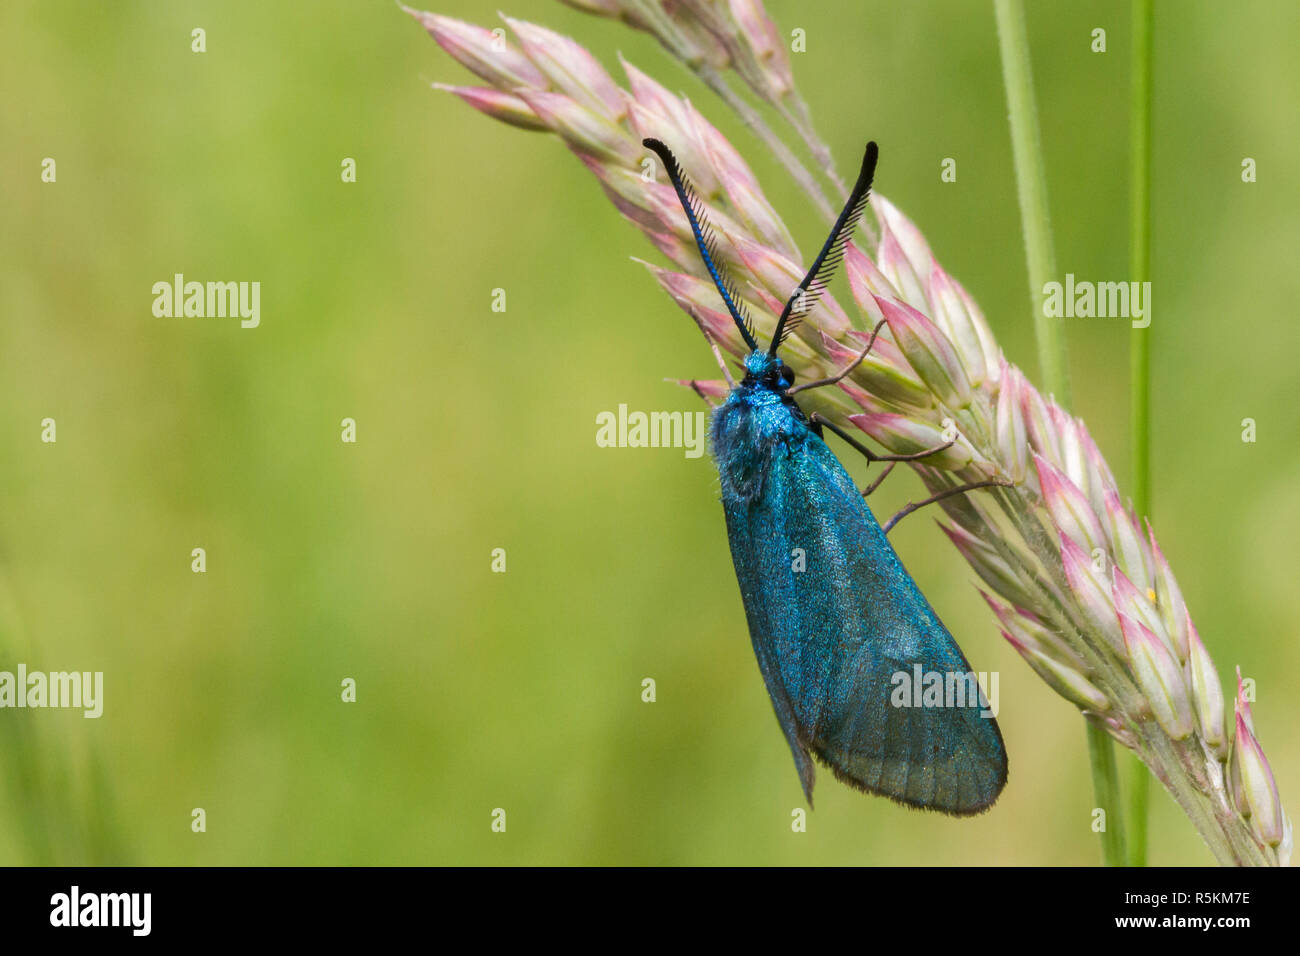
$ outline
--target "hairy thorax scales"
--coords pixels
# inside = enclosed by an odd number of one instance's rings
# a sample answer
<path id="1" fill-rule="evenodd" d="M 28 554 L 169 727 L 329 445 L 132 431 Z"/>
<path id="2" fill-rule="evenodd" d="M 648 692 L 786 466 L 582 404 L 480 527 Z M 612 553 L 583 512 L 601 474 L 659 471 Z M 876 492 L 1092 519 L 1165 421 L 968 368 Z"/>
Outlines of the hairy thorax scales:
<path id="1" fill-rule="evenodd" d="M 727 401 L 714 412 L 710 432 L 711 449 L 720 474 L 723 503 L 748 504 L 762 493 L 767 472 L 778 457 L 800 451 L 812 433 L 797 406 L 777 392 L 762 385 L 740 384 L 732 391 Z"/>

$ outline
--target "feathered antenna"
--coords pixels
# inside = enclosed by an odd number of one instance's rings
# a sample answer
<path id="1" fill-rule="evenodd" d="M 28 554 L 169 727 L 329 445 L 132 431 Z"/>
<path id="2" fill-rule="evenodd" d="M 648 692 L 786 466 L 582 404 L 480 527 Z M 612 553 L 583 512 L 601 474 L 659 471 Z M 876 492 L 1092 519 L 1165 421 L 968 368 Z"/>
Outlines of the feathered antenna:
<path id="1" fill-rule="evenodd" d="M 666 145 L 657 139 L 645 138 L 642 144 L 657 154 L 663 162 L 691 226 L 701 256 L 712 279 L 747 345 L 755 352 L 760 349 L 754 336 L 752 322 L 741 302 L 735 286 L 718 261 L 715 245 L 715 234 L 704 213 L 704 209 L 697 196 L 694 187 L 684 175 L 673 154 Z"/>
<path id="2" fill-rule="evenodd" d="M 878 145 L 873 141 L 867 144 L 859 176 L 842 210 L 812 267 L 791 296 L 778 320 L 769 351 L 770 355 L 775 356 L 778 348 L 816 304 L 844 254 L 844 249 L 867 203 L 878 157 Z"/>

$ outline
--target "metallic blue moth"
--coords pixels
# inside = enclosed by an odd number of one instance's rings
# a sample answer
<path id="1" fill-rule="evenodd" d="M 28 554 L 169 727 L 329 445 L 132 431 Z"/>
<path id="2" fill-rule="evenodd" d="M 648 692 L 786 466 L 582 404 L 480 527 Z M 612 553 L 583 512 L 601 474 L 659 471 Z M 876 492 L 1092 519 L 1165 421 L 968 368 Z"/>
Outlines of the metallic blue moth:
<path id="1" fill-rule="evenodd" d="M 684 209 L 706 267 L 751 352 L 743 361 L 744 376 L 713 414 L 710 431 L 731 550 L 756 657 L 779 722 L 793 755 L 805 796 L 811 806 L 816 758 L 848 785 L 913 806 L 961 816 L 983 811 L 995 801 L 1007 780 L 1007 758 L 999 728 L 963 654 L 900 561 L 860 491 L 821 437 L 826 420 L 805 415 L 792 393 L 839 380 L 828 379 L 794 388 L 794 372 L 776 355 L 781 344 L 822 293 L 867 202 L 878 154 L 875 142 L 867 145 L 859 178 L 818 257 L 780 315 L 769 349 L 760 348 L 739 298 L 719 263 L 703 209 L 668 147 L 651 138 L 643 144 L 661 157 Z M 951 691 L 927 707 L 908 689 L 917 676 L 937 674 Z"/>

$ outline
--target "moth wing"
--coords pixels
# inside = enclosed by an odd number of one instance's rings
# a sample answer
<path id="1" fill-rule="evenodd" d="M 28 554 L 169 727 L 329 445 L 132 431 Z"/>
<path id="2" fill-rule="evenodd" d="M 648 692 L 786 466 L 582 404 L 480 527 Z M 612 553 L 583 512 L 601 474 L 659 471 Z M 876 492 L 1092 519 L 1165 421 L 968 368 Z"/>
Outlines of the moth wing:
<path id="1" fill-rule="evenodd" d="M 1007 760 L 1000 732 L 979 692 L 967 693 L 963 705 L 894 706 L 902 691 L 910 704 L 917 670 L 972 691 L 969 663 L 903 567 L 847 472 L 821 440 L 813 437 L 770 458 L 759 494 L 747 504 L 730 503 L 725 506 L 733 554 L 756 656 L 810 803 L 814 776 L 810 754 L 814 754 L 848 784 L 911 805 L 957 814 L 977 813 L 991 805 L 1006 782 Z"/>

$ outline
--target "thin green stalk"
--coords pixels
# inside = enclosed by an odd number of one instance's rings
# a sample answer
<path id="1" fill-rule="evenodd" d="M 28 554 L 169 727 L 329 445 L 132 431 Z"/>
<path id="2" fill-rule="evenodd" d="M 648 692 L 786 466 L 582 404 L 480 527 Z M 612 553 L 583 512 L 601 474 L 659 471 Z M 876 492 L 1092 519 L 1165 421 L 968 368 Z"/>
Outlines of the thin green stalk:
<path id="1" fill-rule="evenodd" d="M 1065 341 L 1060 323 L 1049 318 L 1042 307 L 1042 291 L 1056 273 L 1045 173 L 1023 3 L 1019 0 L 993 0 L 1009 113 L 1013 153 L 1025 243 L 1031 303 L 1040 367 L 1045 388 L 1066 409 L 1071 403 Z M 1103 858 L 1107 865 L 1122 865 L 1125 861 L 1125 835 L 1113 741 L 1105 731 L 1089 722 L 1086 729 L 1096 802 L 1105 813 L 1106 829 L 1102 840 Z"/>
<path id="2" fill-rule="evenodd" d="M 1120 865 L 1126 857 L 1124 820 L 1111 817 L 1111 808 L 1118 809 L 1121 804 L 1114 748 L 1109 734 L 1099 725 L 1091 721 L 1085 722 L 1091 768 L 1098 804 L 1108 812 L 1105 821 L 1106 828 L 1102 833 L 1103 859 L 1110 865 Z"/>
<path id="3" fill-rule="evenodd" d="M 1065 344 L 1060 323 L 1047 317 L 1042 306 L 1043 288 L 1055 278 L 1056 264 L 1051 232 L 1046 182 L 1022 0 L 994 0 L 1005 86 L 1008 101 L 1014 161 L 1025 242 L 1032 310 L 1040 367 L 1045 387 L 1064 408 L 1071 406 Z"/>
<path id="4" fill-rule="evenodd" d="M 1130 110 L 1130 279 L 1139 283 L 1150 280 L 1150 203 L 1153 15 L 1153 0 L 1134 0 L 1132 8 L 1132 32 Z M 1149 326 L 1130 330 L 1130 399 L 1134 505 L 1139 516 L 1151 516 L 1149 470 L 1150 384 L 1150 336 L 1153 329 Z M 1150 775 L 1143 765 L 1135 761 L 1131 783 L 1128 818 L 1133 831 L 1129 844 L 1129 864 L 1136 866 L 1146 866 L 1147 809 Z"/>

